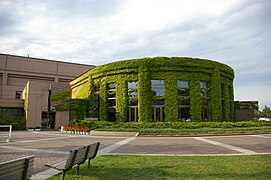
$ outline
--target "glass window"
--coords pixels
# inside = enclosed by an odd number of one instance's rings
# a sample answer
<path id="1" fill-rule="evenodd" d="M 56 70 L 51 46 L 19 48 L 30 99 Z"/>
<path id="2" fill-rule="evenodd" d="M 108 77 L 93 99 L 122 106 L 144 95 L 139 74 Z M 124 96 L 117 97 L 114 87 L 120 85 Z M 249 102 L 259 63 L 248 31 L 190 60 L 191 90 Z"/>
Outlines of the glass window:
<path id="1" fill-rule="evenodd" d="M 22 91 L 16 91 L 15 97 L 16 99 L 20 99 L 22 94 Z"/>
<path id="2" fill-rule="evenodd" d="M 115 108 L 116 104 L 116 84 L 114 83 L 109 83 L 108 85 L 107 83 L 108 90 L 107 94 L 108 102 L 107 100 L 108 106 L 108 107 Z"/>
<path id="3" fill-rule="evenodd" d="M 110 83 L 107 85 L 108 89 L 108 93 L 106 94 L 108 94 L 108 98 L 115 98 L 116 96 L 116 84 L 114 83 Z"/>
<path id="4" fill-rule="evenodd" d="M 164 84 L 164 80 L 151 80 L 151 82 L 152 92 L 153 96 L 164 96 L 164 91 L 165 89 Z"/>
<path id="5" fill-rule="evenodd" d="M 153 99 L 152 101 L 152 105 L 165 105 L 165 100 L 163 99 Z"/>
<path id="6" fill-rule="evenodd" d="M 190 116 L 190 107 L 178 107 L 179 121 L 186 122 L 187 122 L 191 121 Z"/>
<path id="7" fill-rule="evenodd" d="M 190 99 L 179 99 L 178 101 L 178 105 L 183 105 L 186 106 L 184 105 L 189 106 L 190 104 Z"/>
<path id="8" fill-rule="evenodd" d="M 108 90 L 115 90 L 116 88 L 116 84 L 114 83 L 109 83 L 108 86 Z"/>
<path id="9" fill-rule="evenodd" d="M 186 81 L 182 81 L 178 80 L 177 82 L 178 86 L 178 88 L 188 88 L 188 82 Z"/>
<path id="10" fill-rule="evenodd" d="M 23 117 L 24 115 L 24 109 L 22 108 L 0 108 L 0 117 Z"/>
<path id="11" fill-rule="evenodd" d="M 188 82 L 186 81 L 182 81 L 178 80 L 177 82 L 178 88 L 178 96 L 189 96 L 189 91 Z"/>
<path id="12" fill-rule="evenodd" d="M 207 82 L 200 82 L 200 85 L 201 89 L 207 88 L 208 86 Z"/>
<path id="13" fill-rule="evenodd" d="M 138 96 L 138 83 L 136 82 L 128 82 L 128 96 Z"/>
<path id="14" fill-rule="evenodd" d="M 137 98 L 129 97 L 128 98 L 128 105 L 131 106 L 137 106 L 138 104 L 138 99 Z"/>
<path id="15" fill-rule="evenodd" d="M 202 103 L 202 120 L 205 121 L 211 120 L 210 107 L 210 94 L 209 83 L 205 82 L 200 82 L 201 89 Z"/>
<path id="16" fill-rule="evenodd" d="M 206 82 L 200 82 L 201 92 L 201 96 L 204 97 L 209 97 L 209 84 Z"/>

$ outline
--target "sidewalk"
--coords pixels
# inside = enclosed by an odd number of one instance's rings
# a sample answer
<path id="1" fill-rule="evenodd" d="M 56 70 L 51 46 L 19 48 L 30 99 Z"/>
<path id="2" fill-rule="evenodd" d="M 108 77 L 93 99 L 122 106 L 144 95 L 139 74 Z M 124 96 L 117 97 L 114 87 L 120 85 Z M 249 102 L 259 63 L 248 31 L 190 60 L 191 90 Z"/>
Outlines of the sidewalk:
<path id="1" fill-rule="evenodd" d="M 13 131 L 12 136 L 13 142 L 8 143 L 2 142 L 0 144 L 0 162 L 10 160 L 29 155 L 35 155 L 33 174 L 34 174 L 31 179 L 45 179 L 58 172 L 45 167 L 44 164 L 53 162 L 67 157 L 70 149 L 99 141 L 101 144 L 98 155 L 112 154 L 143 155 L 172 155 L 176 156 L 207 155 L 233 155 L 271 153 L 271 134 L 261 135 L 224 136 L 200 137 L 135 137 L 134 135 L 130 136 L 116 136 L 112 133 L 94 134 L 92 136 L 88 135 L 83 135 L 67 134 L 56 131 L 43 131 L 39 132 L 17 131 Z"/>

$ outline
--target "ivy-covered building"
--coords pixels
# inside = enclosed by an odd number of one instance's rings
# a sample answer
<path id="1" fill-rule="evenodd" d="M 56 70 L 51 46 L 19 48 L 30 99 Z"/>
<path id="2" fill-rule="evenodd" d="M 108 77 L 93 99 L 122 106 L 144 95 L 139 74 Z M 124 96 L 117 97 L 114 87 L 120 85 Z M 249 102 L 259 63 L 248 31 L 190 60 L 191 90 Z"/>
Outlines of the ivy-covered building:
<path id="1" fill-rule="evenodd" d="M 91 116 L 100 120 L 121 122 L 132 121 L 233 121 L 234 115 L 234 97 L 233 86 L 234 72 L 232 68 L 224 64 L 210 60 L 185 57 L 155 57 L 153 58 L 146 58 L 120 61 L 102 65 L 88 71 L 70 82 L 72 93 L 72 98 L 85 99 L 89 101 Z"/>

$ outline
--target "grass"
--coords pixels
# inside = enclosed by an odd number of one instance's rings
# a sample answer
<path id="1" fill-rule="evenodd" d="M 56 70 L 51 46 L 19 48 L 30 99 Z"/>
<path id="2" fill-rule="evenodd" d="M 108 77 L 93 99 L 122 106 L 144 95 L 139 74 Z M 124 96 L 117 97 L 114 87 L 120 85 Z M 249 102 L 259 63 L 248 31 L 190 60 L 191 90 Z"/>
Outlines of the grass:
<path id="1" fill-rule="evenodd" d="M 245 134 L 256 134 L 271 133 L 271 126 L 264 126 L 260 127 L 249 127 L 221 128 L 205 128 L 187 129 L 183 129 L 163 128 L 159 129 L 153 128 L 143 128 L 139 129 L 125 128 L 117 128 L 109 129 L 111 128 L 105 129 L 94 129 L 97 131 L 104 131 L 131 132 L 139 132 L 140 137 L 141 136 L 160 135 L 181 136 L 185 136 L 206 135 L 224 135 Z"/>
<path id="2" fill-rule="evenodd" d="M 131 180 L 136 179 L 142 179 L 146 180 L 151 179 L 212 179 L 255 179 L 259 180 L 270 179 L 271 175 L 271 155 L 252 155 L 230 156 L 123 156 L 119 155 L 115 156 L 110 155 L 108 156 L 99 156 L 92 161 L 92 166 L 89 170 L 85 164 L 80 166 L 80 175 L 76 176 L 76 169 L 74 168 L 66 173 L 65 179 L 80 179 L 84 180 L 101 179 Z M 61 179 L 61 174 L 60 174 L 49 179 L 53 180 L 56 179 Z"/>

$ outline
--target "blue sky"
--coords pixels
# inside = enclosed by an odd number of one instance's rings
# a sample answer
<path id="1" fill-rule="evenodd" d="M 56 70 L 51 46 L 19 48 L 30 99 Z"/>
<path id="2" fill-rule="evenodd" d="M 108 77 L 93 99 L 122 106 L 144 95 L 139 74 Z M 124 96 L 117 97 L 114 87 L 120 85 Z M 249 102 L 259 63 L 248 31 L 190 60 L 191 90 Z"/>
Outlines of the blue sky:
<path id="1" fill-rule="evenodd" d="M 258 100 L 261 108 L 265 105 L 271 106 L 271 1 L 267 0 L 48 0 L 44 1 L 24 0 L 0 0 L 0 53 L 7 53 L 16 55 L 36 57 L 85 64 L 98 65 L 119 60 L 145 57 L 162 56 L 185 56 L 212 59 L 227 64 L 235 70 L 235 100 Z"/>

